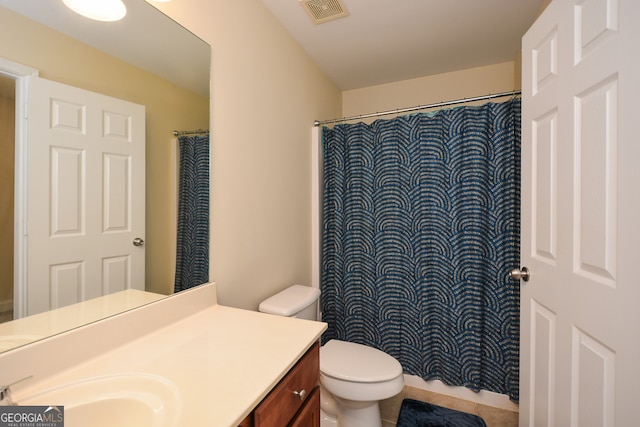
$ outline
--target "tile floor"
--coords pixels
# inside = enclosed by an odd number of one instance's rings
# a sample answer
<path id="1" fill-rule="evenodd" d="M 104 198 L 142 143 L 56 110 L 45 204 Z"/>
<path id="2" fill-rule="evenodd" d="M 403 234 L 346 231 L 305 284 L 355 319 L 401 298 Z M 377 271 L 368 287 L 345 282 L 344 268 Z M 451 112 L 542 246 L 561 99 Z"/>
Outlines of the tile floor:
<path id="1" fill-rule="evenodd" d="M 489 406 L 470 401 L 457 398 L 409 386 L 405 386 L 403 391 L 395 397 L 380 402 L 381 415 L 383 420 L 383 427 L 395 427 L 401 405 L 404 398 L 409 398 L 430 403 L 444 407 L 480 416 L 484 420 L 488 427 L 518 427 L 518 412 Z"/>

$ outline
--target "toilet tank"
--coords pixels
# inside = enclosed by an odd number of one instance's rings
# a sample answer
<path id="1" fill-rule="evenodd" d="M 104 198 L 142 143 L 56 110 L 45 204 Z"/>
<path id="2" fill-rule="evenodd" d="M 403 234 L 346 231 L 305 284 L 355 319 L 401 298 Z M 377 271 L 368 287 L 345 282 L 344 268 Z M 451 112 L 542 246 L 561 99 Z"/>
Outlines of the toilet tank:
<path id="1" fill-rule="evenodd" d="M 288 317 L 293 317 L 311 320 L 317 320 L 317 306 L 320 293 L 319 289 L 301 285 L 293 285 L 261 302 L 259 306 L 259 311 L 265 313 Z"/>

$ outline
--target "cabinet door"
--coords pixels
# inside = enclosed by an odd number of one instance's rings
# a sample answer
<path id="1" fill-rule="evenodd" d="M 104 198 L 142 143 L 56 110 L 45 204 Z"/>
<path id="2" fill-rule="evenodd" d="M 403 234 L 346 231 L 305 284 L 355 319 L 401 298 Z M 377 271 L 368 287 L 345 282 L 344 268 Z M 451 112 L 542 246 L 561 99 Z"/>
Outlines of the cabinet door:
<path id="1" fill-rule="evenodd" d="M 270 393 L 255 410 L 253 422 L 255 427 L 281 427 L 289 425 L 291 421 L 310 397 L 309 392 L 317 386 L 319 379 L 319 345 L 315 344 L 301 359 L 284 378 Z"/>
<path id="2" fill-rule="evenodd" d="M 316 387 L 308 398 L 303 407 L 292 422 L 289 427 L 320 427 L 320 396 L 319 387 Z"/>

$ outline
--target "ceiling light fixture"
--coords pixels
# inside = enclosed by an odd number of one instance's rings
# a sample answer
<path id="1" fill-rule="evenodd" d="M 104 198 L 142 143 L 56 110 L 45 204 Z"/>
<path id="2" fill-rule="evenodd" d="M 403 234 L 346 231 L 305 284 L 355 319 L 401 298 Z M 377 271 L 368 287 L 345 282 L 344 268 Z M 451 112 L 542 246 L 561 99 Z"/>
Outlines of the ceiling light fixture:
<path id="1" fill-rule="evenodd" d="M 94 20 L 103 21 L 116 21 L 122 19 L 126 14 L 126 7 L 121 0 L 63 0 L 65 5 L 75 12 L 83 16 Z"/>

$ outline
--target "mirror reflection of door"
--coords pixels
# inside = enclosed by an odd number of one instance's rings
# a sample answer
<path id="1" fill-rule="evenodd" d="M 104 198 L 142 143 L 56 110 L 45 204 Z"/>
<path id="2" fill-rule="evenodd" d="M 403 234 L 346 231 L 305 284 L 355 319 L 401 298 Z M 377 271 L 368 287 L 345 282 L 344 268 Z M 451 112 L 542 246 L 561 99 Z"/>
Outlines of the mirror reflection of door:
<path id="1" fill-rule="evenodd" d="M 15 120 L 15 80 L 0 74 L 0 273 L 0 322 L 5 322 L 13 319 L 13 261 L 14 241 L 13 237 L 14 221 L 13 215 L 14 209 L 13 197 L 14 191 L 14 162 Z"/>
<path id="2" fill-rule="evenodd" d="M 27 206 L 28 230 L 26 238 L 28 257 L 26 301 L 20 301 L 22 307 L 26 305 L 25 315 L 31 315 L 127 289 L 145 290 L 144 271 L 144 246 L 134 242 L 145 238 L 145 107 L 140 105 L 37 77 L 29 77 L 27 160 L 28 201 Z"/>

